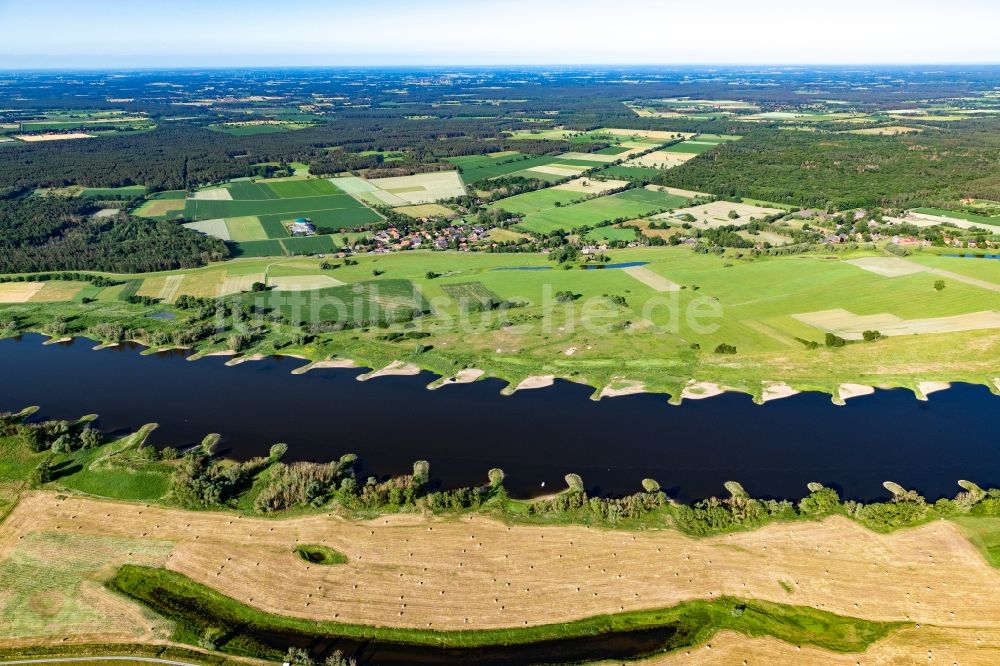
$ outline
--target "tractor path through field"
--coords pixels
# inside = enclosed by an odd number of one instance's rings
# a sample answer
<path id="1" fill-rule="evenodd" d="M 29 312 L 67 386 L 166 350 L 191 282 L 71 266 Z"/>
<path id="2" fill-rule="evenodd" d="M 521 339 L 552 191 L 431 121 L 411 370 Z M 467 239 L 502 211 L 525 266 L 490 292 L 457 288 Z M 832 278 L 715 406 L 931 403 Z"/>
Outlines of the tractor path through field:
<path id="1" fill-rule="evenodd" d="M 159 293 L 158 298 L 163 302 L 169 303 L 173 302 L 184 279 L 184 275 L 172 275 L 167 277 L 163 286 Z"/>

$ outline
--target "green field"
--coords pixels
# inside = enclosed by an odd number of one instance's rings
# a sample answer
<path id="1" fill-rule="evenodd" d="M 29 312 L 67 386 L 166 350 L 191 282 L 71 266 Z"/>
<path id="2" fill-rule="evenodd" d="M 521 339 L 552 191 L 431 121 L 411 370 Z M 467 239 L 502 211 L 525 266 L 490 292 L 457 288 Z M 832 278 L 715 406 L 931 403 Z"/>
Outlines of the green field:
<path id="1" fill-rule="evenodd" d="M 492 157 L 488 155 L 478 155 L 447 158 L 447 161 L 459 167 L 462 179 L 467 185 L 481 180 L 494 178 L 515 173 L 536 166 L 546 165 L 555 162 L 556 158 L 548 156 L 533 156 L 519 154 L 496 157 Z M 533 172 L 528 174 L 517 174 L 527 177 L 536 177 Z M 542 177 L 547 174 L 537 174 Z"/>
<path id="2" fill-rule="evenodd" d="M 306 292 L 300 295 L 301 301 L 278 292 L 266 292 L 262 294 L 246 294 L 247 300 L 268 309 L 275 309 L 292 321 L 314 323 L 325 322 L 351 325 L 383 320 L 409 319 L 429 308 L 427 303 L 411 281 L 403 279 L 379 279 Z"/>
<path id="3" fill-rule="evenodd" d="M 249 180 L 240 180 L 238 181 L 232 181 L 228 186 L 229 193 L 233 200 L 252 200 L 275 199 L 280 197 L 274 191 L 264 184 Z"/>
<path id="4" fill-rule="evenodd" d="M 615 165 L 601 170 L 601 174 L 613 179 L 648 181 L 661 173 L 661 170 L 656 168 Z"/>
<path id="5" fill-rule="evenodd" d="M 337 247 L 332 238 L 327 235 L 316 235 L 318 236 L 294 237 L 283 239 L 281 243 L 289 254 L 316 254 L 336 251 Z"/>
<path id="6" fill-rule="evenodd" d="M 460 283 L 442 284 L 439 286 L 448 296 L 457 302 L 475 303 L 481 306 L 488 306 L 501 300 L 499 296 L 487 288 L 480 282 L 464 282 Z"/>
<path id="7" fill-rule="evenodd" d="M 527 327 L 514 346 L 497 340 L 493 328 L 473 335 L 430 314 L 419 321 L 434 334 L 425 342 L 435 349 L 409 360 L 443 375 L 453 374 L 455 364 L 471 364 L 515 384 L 528 376 L 550 374 L 573 378 L 600 389 L 620 376 L 644 383 L 649 389 L 677 395 L 688 380 L 714 381 L 759 396 L 762 382 L 781 378 L 795 388 L 836 394 L 839 383 L 850 382 L 913 389 L 918 381 L 933 380 L 988 384 L 995 375 L 996 330 L 989 330 L 890 336 L 875 343 L 851 343 L 841 350 L 823 347 L 824 331 L 796 319 L 794 315 L 841 308 L 859 316 L 888 314 L 904 319 L 953 316 L 995 309 L 996 292 L 946 276 L 943 292 L 933 288 L 937 277 L 926 272 L 887 278 L 842 261 L 851 258 L 886 256 L 880 251 L 830 249 L 789 256 L 737 258 L 741 251 L 727 251 L 723 256 L 696 253 L 685 247 L 611 249 L 606 252 L 612 262 L 646 262 L 644 270 L 682 287 L 671 295 L 656 291 L 649 283 L 621 270 L 566 270 L 540 253 L 475 253 L 418 251 L 356 257 L 357 266 L 331 258 L 337 270 L 323 271 L 320 259 L 291 258 L 280 240 L 232 243 L 238 259 L 226 265 L 136 276 L 112 276 L 127 283 L 101 290 L 83 317 L 69 295 L 63 303 L 0 306 L 23 319 L 25 328 L 42 328 L 56 311 L 67 316 L 72 331 L 82 331 L 106 310 L 116 322 L 127 316 L 120 309 L 130 307 L 120 299 L 139 293 L 157 296 L 167 275 L 184 276 L 178 294 L 214 295 L 228 275 L 263 273 L 268 266 L 273 275 L 328 275 L 348 284 L 341 291 L 369 282 L 377 269 L 385 280 L 414 285 L 443 312 L 459 312 L 447 285 L 477 282 L 499 299 L 528 303 L 510 313 Z M 560 290 L 580 295 L 580 304 L 609 294 L 623 296 L 629 305 L 615 309 L 610 323 L 620 327 L 639 320 L 666 330 L 641 330 L 593 335 L 576 325 L 554 335 L 541 329 L 545 299 Z M 319 344 L 288 349 L 313 360 L 335 353 L 375 368 L 400 358 L 400 347 L 381 343 L 375 330 L 337 334 Z M 1000 285 L 1000 262 L 951 258 L 932 251 L 917 251 L 905 260 Z M 671 325 L 671 309 L 643 310 L 651 298 L 676 298 L 680 312 L 697 301 L 720 306 L 722 315 L 705 331 Z M 566 317 L 583 318 L 582 305 L 554 311 L 556 331 Z M 598 202 L 619 215 L 622 203 L 605 196 L 584 203 Z M 722 343 L 737 347 L 737 355 L 722 357 L 711 352 Z M 274 353 L 267 336 L 247 352 Z M 620 232 L 614 227 L 601 227 L 586 240 Z M 645 198 L 658 193 L 629 190 L 628 196 Z M 565 348 L 593 348 L 566 358 Z M 651 203 L 624 203 L 646 209 L 663 202 Z M 533 266 L 548 270 L 495 270 Z M 802 341 L 819 342 L 819 349 L 809 349 Z M 544 212 L 563 214 L 576 205 Z M 362 297 L 361 316 L 371 309 Z M 983 352 L 969 355 L 970 345 Z"/>
<path id="8" fill-rule="evenodd" d="M 340 194 L 340 190 L 333 185 L 329 180 L 317 178 L 293 180 L 258 183 L 261 187 L 265 187 L 281 198 L 293 198 L 332 195 Z"/>
<path id="9" fill-rule="evenodd" d="M 610 146 L 608 147 L 597 151 L 596 150 L 597 154 L 608 155 L 618 155 L 623 153 L 628 152 L 628 148 L 617 146 Z"/>
<path id="10" fill-rule="evenodd" d="M 633 189 L 613 195 L 591 199 L 568 206 L 553 208 L 529 214 L 515 227 L 520 230 L 544 234 L 557 230 L 569 231 L 584 226 L 591 226 L 605 221 L 636 218 L 648 215 L 658 211 L 682 207 L 689 201 L 683 197 L 641 189 Z"/>
<path id="11" fill-rule="evenodd" d="M 193 220 L 258 216 L 271 236 L 267 220 L 289 220 L 301 217 L 309 218 L 317 225 L 336 229 L 357 227 L 381 220 L 379 215 L 350 196 L 343 194 L 326 195 L 288 198 L 268 198 L 257 200 L 186 200 L 184 215 Z M 238 183 L 242 190 L 251 187 L 271 187 L 250 183 Z M 299 187 L 299 182 L 288 183 Z"/>
<path id="12" fill-rule="evenodd" d="M 287 238 L 289 235 L 287 230 L 281 222 L 282 216 L 263 216 L 258 219 L 266 239 L 273 239 Z"/>
<path id="13" fill-rule="evenodd" d="M 689 153 L 700 154 L 709 151 L 716 147 L 719 143 L 700 143 L 689 141 L 679 143 L 664 147 L 662 150 L 666 152 L 683 153 Z"/>
<path id="14" fill-rule="evenodd" d="M 150 196 L 149 198 L 155 200 L 181 200 L 186 199 L 188 193 L 184 190 L 170 190 L 158 192 Z"/>
<path id="15" fill-rule="evenodd" d="M 913 212 L 930 215 L 955 218 L 979 224 L 994 226 L 1000 226 L 1000 217 L 993 217 L 960 211 L 935 208 L 916 208 Z"/>
<path id="16" fill-rule="evenodd" d="M 130 199 L 140 197 L 146 195 L 146 187 L 138 185 L 113 188 L 85 188 L 80 196 L 84 198 L 117 199 Z"/>
<path id="17" fill-rule="evenodd" d="M 590 242 L 613 241 L 634 241 L 637 237 L 637 229 L 630 227 L 621 228 L 615 227 L 606 227 L 594 228 L 585 235 L 585 239 Z"/>
<path id="18" fill-rule="evenodd" d="M 279 240 L 265 240 L 261 241 L 251 241 L 235 243 L 235 255 L 241 257 L 268 257 L 281 256 L 285 254 L 284 249 Z"/>
<path id="19" fill-rule="evenodd" d="M 587 195 L 583 193 L 553 189 L 541 189 L 506 198 L 490 205 L 517 215 L 527 215 L 557 207 L 557 204 L 564 206 L 585 199 Z"/>

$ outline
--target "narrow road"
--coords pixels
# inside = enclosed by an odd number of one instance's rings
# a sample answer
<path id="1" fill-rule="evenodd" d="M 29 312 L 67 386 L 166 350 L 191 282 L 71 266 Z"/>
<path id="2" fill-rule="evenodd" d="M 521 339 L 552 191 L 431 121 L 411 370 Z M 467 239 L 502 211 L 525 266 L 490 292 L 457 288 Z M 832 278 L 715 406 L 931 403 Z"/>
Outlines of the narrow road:
<path id="1" fill-rule="evenodd" d="M 120 661 L 141 662 L 146 662 L 171 666 L 201 666 L 190 662 L 177 661 L 155 658 L 131 656 L 94 656 L 92 657 L 79 657 L 47 658 L 20 660 L 4 661 L 0 661 L 0 666 L 7 666 L 41 664 L 87 662 Z"/>

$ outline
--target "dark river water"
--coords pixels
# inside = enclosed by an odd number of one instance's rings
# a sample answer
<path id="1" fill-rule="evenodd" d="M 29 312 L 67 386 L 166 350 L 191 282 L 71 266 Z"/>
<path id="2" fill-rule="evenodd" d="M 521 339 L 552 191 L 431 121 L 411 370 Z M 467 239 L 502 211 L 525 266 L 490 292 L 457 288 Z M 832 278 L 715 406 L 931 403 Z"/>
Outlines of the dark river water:
<path id="1" fill-rule="evenodd" d="M 363 474 L 386 475 L 409 471 L 415 459 L 431 462 L 431 476 L 444 487 L 485 483 L 490 467 L 503 467 L 511 494 L 524 497 L 562 489 L 564 473 L 579 473 L 590 491 L 614 496 L 637 491 L 644 476 L 658 479 L 671 496 L 686 501 L 723 493 L 722 483 L 737 479 L 755 496 L 797 498 L 806 493 L 805 483 L 815 480 L 839 489 L 845 497 L 868 499 L 887 496 L 880 483 L 891 479 L 933 498 L 956 494 L 958 478 L 1000 487 L 1000 399 L 981 386 L 957 385 L 920 403 L 906 390 L 880 391 L 835 407 L 826 394 L 807 393 L 757 406 L 746 395 L 729 394 L 672 407 L 663 395 L 637 395 L 592 402 L 590 388 L 569 383 L 501 396 L 502 381 L 492 380 L 425 390 L 433 375 L 354 380 L 363 370 L 322 369 L 295 376 L 289 372 L 305 362 L 290 358 L 273 358 L 227 368 L 219 357 L 190 362 L 179 352 L 142 356 L 132 344 L 93 352 L 90 340 L 42 346 L 42 335 L 0 340 L 0 412 L 40 404 L 40 416 L 66 419 L 96 412 L 105 431 L 130 430 L 150 421 L 161 425 L 151 438 L 153 444 L 180 446 L 196 443 L 210 431 L 224 435 L 220 452 L 238 459 L 263 454 L 276 441 L 290 444 L 286 460 L 329 460 L 349 452 L 360 455 Z"/>

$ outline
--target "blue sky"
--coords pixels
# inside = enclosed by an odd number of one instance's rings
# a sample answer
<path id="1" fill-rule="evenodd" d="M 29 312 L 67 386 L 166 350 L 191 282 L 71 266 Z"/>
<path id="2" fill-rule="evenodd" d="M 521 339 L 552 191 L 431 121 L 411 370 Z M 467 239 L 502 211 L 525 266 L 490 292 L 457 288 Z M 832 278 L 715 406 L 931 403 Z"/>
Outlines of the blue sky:
<path id="1" fill-rule="evenodd" d="M 78 67 L 489 64 L 655 63 L 1000 63 L 1000 0 L 842 0 L 836 3 L 816 3 L 805 0 L 635 0 L 361 0 L 211 0 L 131 1 L 0 0 L 0 67 L 74 66 Z"/>

